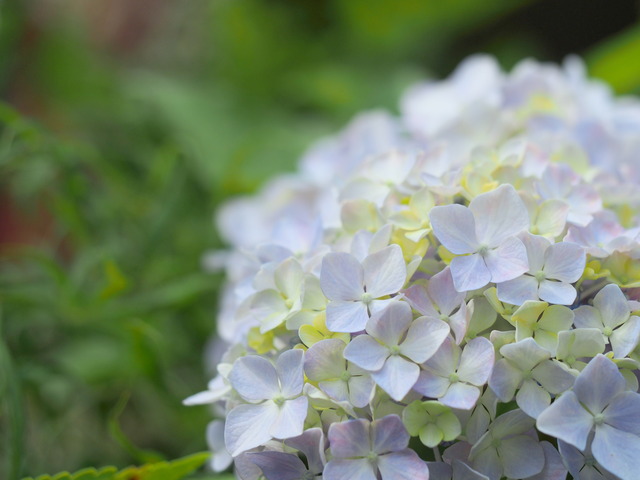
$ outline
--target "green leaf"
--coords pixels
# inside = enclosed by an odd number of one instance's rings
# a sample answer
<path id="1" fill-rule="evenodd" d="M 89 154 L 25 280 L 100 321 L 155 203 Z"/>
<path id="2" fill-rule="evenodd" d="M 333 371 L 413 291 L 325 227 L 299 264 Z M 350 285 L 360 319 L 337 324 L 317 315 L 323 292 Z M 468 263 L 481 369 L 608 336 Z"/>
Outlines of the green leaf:
<path id="1" fill-rule="evenodd" d="M 637 60 L 640 56 L 640 27 L 635 26 L 600 44 L 586 56 L 591 75 L 604 80 L 612 86 L 617 93 L 628 93 L 640 89 L 640 64 Z"/>
<path id="2" fill-rule="evenodd" d="M 117 467 L 104 467 L 100 469 L 90 468 L 83 469 L 74 473 L 65 472 L 61 472 L 52 476 L 50 475 L 41 475 L 37 477 L 28 477 L 22 480 L 113 480 L 117 471 Z"/>

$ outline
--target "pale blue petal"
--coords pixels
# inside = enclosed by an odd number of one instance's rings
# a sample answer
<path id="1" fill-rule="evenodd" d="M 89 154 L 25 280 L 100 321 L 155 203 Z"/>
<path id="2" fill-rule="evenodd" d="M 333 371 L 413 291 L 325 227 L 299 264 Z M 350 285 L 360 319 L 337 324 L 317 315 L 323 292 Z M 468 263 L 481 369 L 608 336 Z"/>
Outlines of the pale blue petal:
<path id="1" fill-rule="evenodd" d="M 423 363 L 433 356 L 440 347 L 447 337 L 450 331 L 448 324 L 439 319 L 428 319 L 423 317 L 415 320 L 410 326 L 405 339 L 400 346 L 400 352 L 405 356 L 417 363 Z"/>
<path id="2" fill-rule="evenodd" d="M 247 453 L 248 458 L 261 469 L 264 476 L 267 480 L 299 480 L 303 477 L 307 470 L 303 462 L 297 455 L 274 451 L 264 451 L 264 452 Z"/>
<path id="3" fill-rule="evenodd" d="M 495 352 L 493 346 L 489 340 L 483 337 L 478 337 L 468 342 L 462 351 L 459 368 L 457 372 L 460 380 L 479 386 L 484 385 L 488 380 L 493 368 L 495 356 Z"/>
<path id="4" fill-rule="evenodd" d="M 350 401 L 349 390 L 348 383 L 340 378 L 336 378 L 332 380 L 327 380 L 318 382 L 318 387 L 325 393 L 330 397 L 337 401 L 341 402 L 346 401 L 346 402 Z"/>
<path id="5" fill-rule="evenodd" d="M 562 458 L 553 445 L 548 442 L 544 441 L 540 443 L 544 453 L 544 459 L 545 461 L 543 470 L 539 473 L 528 479 L 530 480 L 566 480 L 567 474 L 567 469 L 563 463 Z"/>
<path id="6" fill-rule="evenodd" d="M 364 330 L 369 317 L 365 303 L 358 301 L 336 301 L 328 304 L 326 311 L 326 324 L 328 329 L 333 332 L 358 332 Z"/>
<path id="7" fill-rule="evenodd" d="M 574 243 L 566 242 L 561 242 L 553 245 L 545 251 L 545 265 L 543 269 L 546 275 L 546 277 L 568 283 L 573 283 L 580 279 L 583 273 L 586 261 L 586 256 L 584 248 Z"/>
<path id="8" fill-rule="evenodd" d="M 603 327 L 603 324 L 601 316 L 598 310 L 591 306 L 587 305 L 583 305 L 574 310 L 574 323 L 577 328 L 596 328 L 602 331 Z"/>
<path id="9" fill-rule="evenodd" d="M 410 438 L 402 421 L 398 415 L 388 415 L 371 423 L 371 429 L 372 451 L 378 454 L 382 454 L 390 452 L 397 452 L 407 448 Z"/>
<path id="10" fill-rule="evenodd" d="M 304 351 L 300 349 L 292 349 L 281 354 L 276 363 L 276 369 L 280 382 L 282 395 L 286 398 L 291 398 L 302 393 L 302 389 L 304 382 L 304 375 L 303 371 L 304 361 Z"/>
<path id="11" fill-rule="evenodd" d="M 516 401 L 518 405 L 525 413 L 533 418 L 537 418 L 543 410 L 549 406 L 551 398 L 548 392 L 532 380 L 525 380 L 522 385 L 516 396 Z"/>
<path id="12" fill-rule="evenodd" d="M 328 437 L 332 454 L 334 458 L 341 458 L 364 457 L 370 452 L 370 424 L 367 420 L 361 419 L 356 419 L 340 423 L 335 423 L 331 425 L 328 431 Z"/>
<path id="13" fill-rule="evenodd" d="M 612 334 L 609 338 L 614 355 L 615 358 L 622 358 L 626 356 L 637 347 L 640 339 L 640 317 L 633 316 L 618 328 L 614 330 Z"/>
<path id="14" fill-rule="evenodd" d="M 428 369 L 441 376 L 446 377 L 455 372 L 459 365 L 461 353 L 461 348 L 457 345 L 455 343 L 451 337 L 447 337 L 438 350 L 425 364 L 428 368 Z"/>
<path id="15" fill-rule="evenodd" d="M 426 463 L 418 457 L 414 450 L 406 449 L 401 451 L 381 456 L 378 457 L 378 468 L 381 474 L 382 480 L 429 480 L 429 471 Z"/>
<path id="16" fill-rule="evenodd" d="M 437 206 L 431 209 L 429 216 L 434 233 L 438 240 L 450 251 L 455 254 L 468 254 L 474 252 L 477 248 L 478 244 L 475 233 L 476 229 L 474 217 L 471 211 L 462 205 L 453 204 L 445 206 Z"/>
<path id="17" fill-rule="evenodd" d="M 484 259 L 491 276 L 491 282 L 498 283 L 514 279 L 528 271 L 529 267 L 526 250 L 521 240 L 516 237 L 512 237 L 507 239 L 496 248 L 489 251 Z"/>
<path id="18" fill-rule="evenodd" d="M 413 388 L 416 391 L 427 397 L 434 398 L 440 398 L 445 394 L 450 385 L 450 381 L 446 378 L 435 374 L 427 370 L 421 370 L 419 377 Z"/>
<path id="19" fill-rule="evenodd" d="M 406 281 L 407 271 L 402 251 L 399 246 L 394 244 L 368 256 L 363 262 L 362 266 L 364 270 L 364 282 L 367 291 L 373 298 L 377 298 L 398 292 L 403 286 Z"/>
<path id="20" fill-rule="evenodd" d="M 613 398 L 604 411 L 605 419 L 605 423 L 615 428 L 640 436 L 640 394 L 628 391 L 620 394 Z"/>
<path id="21" fill-rule="evenodd" d="M 593 425 L 593 418 L 591 414 L 583 408 L 574 392 L 568 391 L 558 398 L 538 416 L 536 424 L 539 431 L 557 438 L 576 447 L 581 450 L 585 449 L 589 433 L 592 429 Z"/>
<path id="22" fill-rule="evenodd" d="M 538 441 L 526 435 L 521 435 L 507 438 L 498 446 L 498 450 L 504 469 L 504 475 L 510 478 L 528 478 L 542 471 L 545 462 L 544 453 Z"/>
<path id="23" fill-rule="evenodd" d="M 553 394 L 559 394 L 570 388 L 574 383 L 575 377 L 563 367 L 562 367 L 560 363 L 554 360 L 547 360 L 549 361 L 544 361 L 534 368 L 532 372 L 532 377 L 538 382 L 549 392 Z"/>
<path id="24" fill-rule="evenodd" d="M 312 382 L 338 378 L 346 370 L 346 362 L 343 356 L 343 352 L 346 345 L 342 340 L 336 339 L 325 339 L 312 345 L 305 354 L 304 369 L 307 376 Z"/>
<path id="25" fill-rule="evenodd" d="M 473 469 L 468 465 L 458 460 L 454 460 L 452 465 L 453 475 L 453 480 L 489 480 L 489 477 Z"/>
<path id="26" fill-rule="evenodd" d="M 608 404 L 611 399 L 620 393 L 625 390 L 626 384 L 624 378 L 613 361 L 600 354 L 591 360 L 576 379 L 574 385 L 573 389 L 580 402 L 593 414 L 601 413 Z"/>
<path id="27" fill-rule="evenodd" d="M 598 309 L 606 326 L 613 328 L 623 323 L 629 318 L 630 310 L 626 297 L 618 285 L 614 284 L 609 284 L 602 288 L 595 297 L 593 303 L 594 307 Z"/>
<path id="28" fill-rule="evenodd" d="M 456 344 L 460 344 L 463 340 L 468 330 L 472 312 L 468 309 L 466 304 L 463 302 L 459 305 L 459 309 L 454 314 L 450 315 L 448 321 L 453 335 L 456 341 Z M 473 299 L 471 303 L 473 306 Z"/>
<path id="29" fill-rule="evenodd" d="M 491 281 L 491 274 L 488 269 L 484 259 L 478 253 L 470 255 L 456 257 L 452 259 L 450 266 L 455 288 L 459 292 L 464 292 L 478 289 L 483 287 Z"/>
<path id="30" fill-rule="evenodd" d="M 503 470 L 502 464 L 497 452 L 496 449 L 490 446 L 490 447 L 483 450 L 474 455 L 472 459 L 472 465 L 473 469 L 487 476 L 491 480 L 500 480 L 502 476 Z"/>
<path id="31" fill-rule="evenodd" d="M 304 427 L 304 422 L 307 416 L 308 410 L 308 398 L 303 396 L 292 400 L 287 400 L 279 409 L 278 415 L 271 427 L 270 433 L 274 438 L 283 439 L 294 437 L 302 434 Z"/>
<path id="32" fill-rule="evenodd" d="M 345 459 L 335 458 L 328 462 L 323 473 L 323 480 L 377 480 L 376 470 L 371 462 L 367 458 L 351 459 Z"/>
<path id="33" fill-rule="evenodd" d="M 322 262 L 320 277 L 320 282 L 324 295 L 331 300 L 340 301 L 359 300 L 364 292 L 364 273 L 361 265 L 356 258 L 347 253 L 339 252 L 335 253 L 333 252 L 325 255 Z"/>
<path id="34" fill-rule="evenodd" d="M 382 345 L 369 335 L 364 334 L 356 337 L 348 344 L 344 351 L 344 358 L 367 371 L 375 371 L 380 370 L 383 366 L 390 353 L 388 349 Z"/>
<path id="35" fill-rule="evenodd" d="M 366 325 L 366 330 L 368 334 L 375 338 L 383 344 L 389 346 L 397 346 L 401 338 L 407 330 L 412 321 L 412 315 L 411 308 L 408 303 L 401 301 L 393 301 L 382 311 L 373 315 Z"/>
<path id="36" fill-rule="evenodd" d="M 375 382 L 395 400 L 398 401 L 402 400 L 412 388 L 418 379 L 420 374 L 420 368 L 415 364 L 397 355 L 392 355 L 386 361 L 383 367 L 380 370 L 370 373 Z"/>
<path id="37" fill-rule="evenodd" d="M 438 399 L 443 404 L 456 409 L 469 410 L 474 407 L 480 395 L 480 388 L 460 382 L 455 382 L 449 387 L 445 395 Z"/>
<path id="38" fill-rule="evenodd" d="M 456 292 L 454 285 L 450 267 L 447 267 L 432 277 L 429 281 L 427 288 L 429 295 L 438 307 L 440 312 L 445 315 L 450 315 L 465 299 L 464 293 Z"/>
<path id="39" fill-rule="evenodd" d="M 369 404 L 373 396 L 375 385 L 374 380 L 368 375 L 363 375 L 359 376 L 354 376 L 350 378 L 348 382 L 349 396 L 349 400 L 354 407 L 358 408 L 362 408 Z"/>
<path id="40" fill-rule="evenodd" d="M 522 434 L 526 433 L 534 427 L 535 421 L 519 409 L 515 409 L 505 413 L 496 418 L 490 427 L 492 433 L 494 438 L 503 438 L 512 435 Z"/>
<path id="41" fill-rule="evenodd" d="M 255 355 L 250 355 L 240 358 L 235 362 L 228 378 L 234 389 L 244 398 L 248 401 L 258 401 L 275 397 L 280 394 L 280 390 L 278 378 L 275 367 L 266 359 Z"/>
<path id="42" fill-rule="evenodd" d="M 551 304 L 564 305 L 572 305 L 576 299 L 577 293 L 575 289 L 571 284 L 547 280 L 540 281 L 540 284 L 538 294 L 540 299 Z"/>
<path id="43" fill-rule="evenodd" d="M 504 184 L 492 191 L 477 196 L 470 202 L 469 209 L 473 214 L 476 222 L 475 226 L 478 241 L 491 247 L 497 246 L 508 238 L 528 229 L 530 220 L 528 212 L 523 202 L 512 185 Z"/>
<path id="44" fill-rule="evenodd" d="M 509 402 L 515 394 L 516 390 L 522 381 L 522 372 L 519 370 L 505 359 L 502 359 L 495 363 L 493 370 L 488 383 L 493 392 L 499 397 L 502 402 Z"/>
<path id="45" fill-rule="evenodd" d="M 228 413 L 225 424 L 225 442 L 227 450 L 235 457 L 241 453 L 264 444 L 271 439 L 270 428 L 277 419 L 279 414 L 279 408 L 272 402 L 267 402 L 257 405 L 246 404 L 237 406 Z"/>
<path id="46" fill-rule="evenodd" d="M 597 427 L 594 439 L 591 447 L 592 453 L 596 460 L 605 468 L 612 473 L 618 476 L 622 480 L 637 480 L 640 466 L 640 437 L 630 433 L 616 429 L 608 425 L 604 424 Z"/>
<path id="47" fill-rule="evenodd" d="M 515 305 L 521 305 L 528 300 L 538 300 L 538 281 L 533 277 L 529 275 L 523 275 L 512 280 L 500 283 L 497 286 L 497 296 L 501 301 Z"/>

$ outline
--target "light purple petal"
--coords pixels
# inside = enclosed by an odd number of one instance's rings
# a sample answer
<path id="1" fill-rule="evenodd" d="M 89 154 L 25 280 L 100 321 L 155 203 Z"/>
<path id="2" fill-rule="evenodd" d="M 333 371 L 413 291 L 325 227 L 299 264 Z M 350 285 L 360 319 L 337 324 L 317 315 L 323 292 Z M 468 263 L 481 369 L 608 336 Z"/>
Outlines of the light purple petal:
<path id="1" fill-rule="evenodd" d="M 402 336 L 407 330 L 413 319 L 411 309 L 408 303 L 400 301 L 393 301 L 382 311 L 373 315 L 366 325 L 366 329 L 367 333 L 385 345 L 390 346 L 397 346 Z"/>
<path id="2" fill-rule="evenodd" d="M 286 398 L 290 398 L 302 393 L 302 389 L 304 382 L 304 375 L 303 371 L 304 359 L 304 351 L 299 349 L 292 349 L 281 354 L 276 363 L 276 369 L 280 382 L 282 395 Z"/>
<path id="3" fill-rule="evenodd" d="M 572 305 L 576 298 L 577 293 L 574 287 L 567 283 L 558 282 L 547 280 L 541 280 L 538 293 L 540 299 L 551 304 L 566 305 Z"/>
<path id="4" fill-rule="evenodd" d="M 441 376 L 446 377 L 457 370 L 460 362 L 461 352 L 461 348 L 457 345 L 455 343 L 452 338 L 447 337 L 438 350 L 425 364 L 428 369 Z"/>
<path id="5" fill-rule="evenodd" d="M 558 362 L 554 360 L 550 360 L 542 362 L 532 370 L 532 375 L 533 379 L 540 383 L 547 391 L 553 394 L 559 394 L 570 388 L 574 383 L 575 377 L 569 372 Z"/>
<path id="6" fill-rule="evenodd" d="M 495 363 L 491 376 L 488 383 L 490 387 L 500 399 L 503 402 L 510 402 L 522 380 L 522 375 L 520 370 L 504 359 L 502 359 Z"/>
<path id="7" fill-rule="evenodd" d="M 601 413 L 608 404 L 611 399 L 620 393 L 625 390 L 626 384 L 624 378 L 613 361 L 600 354 L 591 360 L 576 379 L 574 385 L 573 389 L 580 402 L 594 414 Z"/>
<path id="8" fill-rule="evenodd" d="M 305 420 L 308 412 L 308 398 L 303 396 L 292 400 L 287 400 L 279 409 L 278 416 L 272 425 L 269 433 L 275 438 L 280 439 L 284 439 L 298 436 L 302 434 Z"/>
<path id="9" fill-rule="evenodd" d="M 379 343 L 369 335 L 359 335 L 348 344 L 344 351 L 344 358 L 367 371 L 375 371 L 380 370 L 383 366 L 390 353 L 388 349 Z"/>
<path id="10" fill-rule="evenodd" d="M 593 425 L 593 419 L 591 414 L 583 408 L 574 392 L 568 391 L 558 398 L 538 416 L 536 424 L 539 431 L 557 438 L 576 447 L 581 450 L 585 449 L 589 433 L 592 429 Z"/>
<path id="11" fill-rule="evenodd" d="M 594 439 L 591 446 L 592 453 L 596 460 L 605 468 L 623 480 L 636 480 L 638 477 L 638 468 L 640 456 L 640 437 L 630 433 L 616 429 L 608 425 L 604 424 L 597 427 Z"/>
<path id="12" fill-rule="evenodd" d="M 375 383 L 373 379 L 368 375 L 364 375 L 360 376 L 355 376 L 351 377 L 348 383 L 349 395 L 349 400 L 354 407 L 358 408 L 362 408 L 369 404 L 374 393 Z"/>
<path id="13" fill-rule="evenodd" d="M 370 373 L 375 382 L 395 400 L 399 401 L 403 399 L 415 384 L 420 374 L 420 368 L 414 363 L 410 362 L 398 355 L 392 355 L 386 361 L 384 365 L 380 370 Z"/>
<path id="14" fill-rule="evenodd" d="M 543 470 L 539 473 L 530 478 L 530 480 L 566 480 L 567 473 L 567 469 L 563 463 L 562 458 L 558 452 L 552 444 L 543 440 L 540 444 L 543 450 L 545 462 Z"/>
<path id="15" fill-rule="evenodd" d="M 586 261 L 586 255 L 583 248 L 576 244 L 568 242 L 561 242 L 553 245 L 548 249 L 545 255 L 545 265 L 543 270 L 548 278 L 559 280 L 563 282 L 570 283 L 576 282 L 583 274 Z"/>
<path id="16" fill-rule="evenodd" d="M 529 265 L 529 271 L 533 274 L 542 269 L 544 265 L 545 251 L 550 247 L 551 243 L 549 240 L 544 237 L 527 233 L 525 233 L 519 236 L 519 237 L 525 246 Z"/>
<path id="17" fill-rule="evenodd" d="M 628 391 L 620 394 L 615 397 L 604 410 L 605 419 L 605 423 L 617 429 L 631 433 L 640 436 L 640 395 L 635 392 Z"/>
<path id="18" fill-rule="evenodd" d="M 525 380 L 516 395 L 516 401 L 518 405 L 525 413 L 533 418 L 537 418 L 543 410 L 549 406 L 551 398 L 548 392 L 534 381 L 530 380 Z"/>
<path id="19" fill-rule="evenodd" d="M 630 312 L 627 300 L 620 287 L 614 284 L 610 284 L 606 286 L 595 296 L 593 304 L 595 308 L 599 310 L 605 325 L 613 328 L 623 323 L 629 318 Z"/>
<path id="20" fill-rule="evenodd" d="M 340 423 L 334 423 L 329 427 L 328 436 L 332 454 L 334 458 L 365 457 L 370 451 L 370 424 L 367 420 L 361 419 L 356 419 Z"/>
<path id="21" fill-rule="evenodd" d="M 478 289 L 483 287 L 491 281 L 491 274 L 482 256 L 477 253 L 470 255 L 454 257 L 451 262 L 450 266 L 455 288 L 458 292 L 464 292 Z"/>
<path id="22" fill-rule="evenodd" d="M 423 317 L 415 320 L 410 326 L 405 340 L 400 344 L 400 353 L 417 363 L 423 363 L 433 356 L 448 336 L 450 329 L 446 323 L 440 320 L 434 319 L 428 319 Z"/>
<path id="23" fill-rule="evenodd" d="M 484 257 L 487 268 L 491 275 L 491 282 L 496 283 L 504 282 L 515 278 L 527 272 L 529 268 L 527 257 L 526 250 L 520 239 L 516 237 L 512 237 L 507 239 L 496 248 L 492 250 L 489 250 L 488 254 Z"/>
<path id="24" fill-rule="evenodd" d="M 429 473 L 428 468 L 425 462 L 419 458 L 417 454 L 412 450 L 406 449 L 398 452 L 385 455 L 378 457 L 378 468 L 381 474 L 383 480 L 429 480 Z"/>
<path id="25" fill-rule="evenodd" d="M 357 301 L 335 301 L 328 304 L 326 311 L 326 324 L 328 329 L 333 332 L 356 332 L 364 330 L 369 317 L 365 303 Z"/>
<path id="26" fill-rule="evenodd" d="M 349 390 L 348 383 L 340 378 L 337 378 L 332 380 L 327 380 L 318 382 L 318 387 L 325 393 L 330 397 L 337 401 L 349 401 Z"/>
<path id="27" fill-rule="evenodd" d="M 427 370 L 421 370 L 419 377 L 413 388 L 416 391 L 427 397 L 434 398 L 440 398 L 445 394 L 450 385 L 450 381 L 446 378 L 437 375 Z"/>
<path id="28" fill-rule="evenodd" d="M 371 423 L 371 431 L 372 451 L 378 454 L 382 454 L 390 452 L 397 452 L 407 448 L 410 437 L 402 421 L 398 415 L 388 415 Z"/>
<path id="29" fill-rule="evenodd" d="M 248 401 L 258 401 L 275 397 L 280 394 L 280 390 L 279 383 L 275 367 L 267 359 L 254 355 L 250 355 L 240 358 L 235 362 L 228 378 L 234 389 L 244 398 Z"/>
<path id="30" fill-rule="evenodd" d="M 346 370 L 346 362 L 343 356 L 343 352 L 346 345 L 342 340 L 336 339 L 326 339 L 316 343 L 309 348 L 305 355 L 304 365 L 304 369 L 307 376 L 311 381 L 319 381 L 337 378 Z"/>
<path id="31" fill-rule="evenodd" d="M 359 300 L 364 292 L 363 286 L 364 282 L 364 273 L 361 265 L 356 258 L 347 253 L 339 252 L 332 252 L 325 255 L 322 262 L 320 277 L 320 282 L 324 295 L 331 300 L 343 301 L 354 300 Z"/>
<path id="32" fill-rule="evenodd" d="M 499 453 L 504 469 L 504 475 L 510 478 L 528 478 L 542 471 L 545 461 L 544 452 L 537 440 L 525 435 L 519 435 L 508 439 L 502 442 L 498 448 Z"/>
<path id="33" fill-rule="evenodd" d="M 225 424 L 225 443 L 227 449 L 234 457 L 245 451 L 262 445 L 271 439 L 270 429 L 272 425 L 277 418 L 279 413 L 279 409 L 273 402 L 267 402 L 257 405 L 246 404 L 237 406 L 228 413 Z"/>
<path id="34" fill-rule="evenodd" d="M 367 458 L 349 459 L 345 459 L 335 458 L 328 462 L 323 473 L 323 480 L 377 480 L 376 472 L 372 463 Z"/>
<path id="35" fill-rule="evenodd" d="M 453 477 L 456 480 L 489 480 L 489 478 L 473 469 L 466 464 L 458 460 L 454 460 L 452 465 Z M 434 478 L 431 480 L 438 480 L 438 478 Z"/>
<path id="36" fill-rule="evenodd" d="M 480 395 L 480 388 L 460 382 L 455 382 L 449 387 L 445 395 L 438 399 L 443 404 L 456 409 L 469 410 L 474 407 Z"/>
<path id="37" fill-rule="evenodd" d="M 429 281 L 427 288 L 428 294 L 438 307 L 440 312 L 445 315 L 450 315 L 453 310 L 460 306 L 465 299 L 464 293 L 456 292 L 454 285 L 450 267 L 447 267 L 432 277 Z"/>
<path id="38" fill-rule="evenodd" d="M 306 457 L 308 466 L 310 471 L 320 473 L 324 467 L 325 459 L 325 439 L 324 434 L 321 428 L 312 428 L 305 431 L 302 435 L 285 440 L 285 444 L 302 452 Z"/>
<path id="39" fill-rule="evenodd" d="M 489 340 L 483 337 L 478 337 L 468 342 L 462 351 L 459 368 L 457 373 L 460 379 L 466 382 L 479 386 L 483 385 L 487 382 L 493 368 L 495 356 L 493 346 Z"/>
<path id="40" fill-rule="evenodd" d="M 475 226 L 478 242 L 494 248 L 502 243 L 508 238 L 528 229 L 530 221 L 526 207 L 514 188 L 508 184 L 504 184 L 492 191 L 479 195 L 471 201 L 469 208 L 475 219 Z"/>
<path id="41" fill-rule="evenodd" d="M 601 315 L 597 309 L 591 306 L 587 305 L 583 305 L 574 310 L 574 323 L 577 328 L 596 328 L 602 331 L 603 325 Z"/>
<path id="42" fill-rule="evenodd" d="M 262 452 L 248 453 L 248 458 L 261 469 L 263 474 L 267 480 L 300 480 L 307 471 L 307 469 L 302 461 L 297 455 L 274 451 L 266 451 Z"/>
<path id="43" fill-rule="evenodd" d="M 364 270 L 364 281 L 367 291 L 373 298 L 377 298 L 398 292 L 403 286 L 406 280 L 407 272 L 402 250 L 399 246 L 394 244 L 368 256 L 363 262 L 362 266 Z"/>
<path id="44" fill-rule="evenodd" d="M 439 241 L 451 252 L 457 255 L 473 253 L 477 248 L 478 244 L 476 237 L 476 229 L 474 216 L 470 210 L 462 205 L 453 204 L 445 206 L 437 206 L 431 209 L 429 216 L 434 233 Z"/>
<path id="45" fill-rule="evenodd" d="M 413 308 L 423 315 L 426 315 L 432 317 L 438 317 L 439 315 L 427 293 L 427 290 L 422 285 L 414 284 L 403 293 L 405 297 Z"/>
<path id="46" fill-rule="evenodd" d="M 515 305 L 521 305 L 528 300 L 538 300 L 538 281 L 533 277 L 529 275 L 523 275 L 512 280 L 500 283 L 497 286 L 497 296 L 501 301 Z"/>
<path id="47" fill-rule="evenodd" d="M 485 475 L 491 480 L 500 480 L 502 476 L 503 470 L 501 460 L 495 448 L 489 447 L 475 454 L 472 461 L 472 468 Z"/>

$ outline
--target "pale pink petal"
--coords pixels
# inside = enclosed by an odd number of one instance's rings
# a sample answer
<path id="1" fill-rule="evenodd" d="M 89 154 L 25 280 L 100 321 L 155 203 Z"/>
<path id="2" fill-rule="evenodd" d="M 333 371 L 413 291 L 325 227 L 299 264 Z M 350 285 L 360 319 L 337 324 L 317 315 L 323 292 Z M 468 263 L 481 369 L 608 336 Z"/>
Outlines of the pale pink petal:
<path id="1" fill-rule="evenodd" d="M 450 329 L 446 323 L 440 320 L 434 319 L 429 319 L 422 317 L 414 321 L 409 328 L 406 338 L 400 346 L 400 353 L 417 363 L 423 363 L 433 356 L 448 336 Z"/>
<path id="2" fill-rule="evenodd" d="M 367 333 L 372 336 L 385 345 L 390 346 L 397 346 L 403 335 L 409 327 L 412 321 L 412 315 L 411 308 L 408 303 L 400 301 L 392 301 L 385 309 L 371 317 L 366 326 Z"/>
<path id="3" fill-rule="evenodd" d="M 371 423 L 371 429 L 372 451 L 378 454 L 382 454 L 386 453 L 399 451 L 407 448 L 410 437 L 398 415 L 388 415 L 380 419 L 376 420 Z"/>
<path id="4" fill-rule="evenodd" d="M 364 419 L 356 419 L 338 423 L 333 423 L 329 428 L 328 433 L 328 437 L 332 453 L 334 458 L 365 457 L 370 451 L 369 439 L 370 437 L 370 422 Z"/>
<path id="5" fill-rule="evenodd" d="M 401 248 L 397 245 L 391 245 L 370 255 L 363 261 L 362 266 L 364 270 L 364 282 L 367 291 L 373 298 L 377 298 L 398 292 L 403 286 L 406 280 L 407 272 L 405 263 Z"/>
<path id="6" fill-rule="evenodd" d="M 529 267 L 525 248 L 521 241 L 516 237 L 511 237 L 506 240 L 495 249 L 489 251 L 485 258 L 486 266 L 490 273 L 491 277 L 490 281 L 494 283 L 504 282 L 515 278 L 528 271 Z"/>
<path id="7" fill-rule="evenodd" d="M 479 386 L 484 385 L 488 380 L 491 374 L 494 364 L 495 354 L 493 346 L 489 340 L 483 337 L 478 337 L 468 342 L 462 351 L 458 373 L 459 378 L 463 381 Z"/>

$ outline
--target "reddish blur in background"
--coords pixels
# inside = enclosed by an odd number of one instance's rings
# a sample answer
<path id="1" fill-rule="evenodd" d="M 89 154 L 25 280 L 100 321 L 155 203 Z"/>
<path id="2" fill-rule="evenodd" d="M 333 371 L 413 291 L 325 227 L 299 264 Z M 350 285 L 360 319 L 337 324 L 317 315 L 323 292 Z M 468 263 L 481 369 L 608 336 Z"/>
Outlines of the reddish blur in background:
<path id="1" fill-rule="evenodd" d="M 181 399 L 204 388 L 210 373 L 203 361 L 206 344 L 214 330 L 219 275 L 203 272 L 200 259 L 207 250 L 222 247 L 211 221 L 216 205 L 229 196 L 254 190 L 272 173 L 294 168 L 297 157 L 315 139 L 335 131 L 359 110 L 377 108 L 394 109 L 402 89 L 421 78 L 446 76 L 467 54 L 492 52 L 507 69 L 524 56 L 557 62 L 573 52 L 585 57 L 592 74 L 608 80 L 619 93 L 633 93 L 640 85 L 640 32 L 637 1 L 620 0 L 566 1 L 461 0 L 449 2 L 413 0 L 188 0 L 26 0 L 0 3 L 0 400 L 0 479 L 112 464 L 119 467 L 183 455 L 205 449 L 204 429 L 212 413 L 205 408 L 183 408 Z"/>

